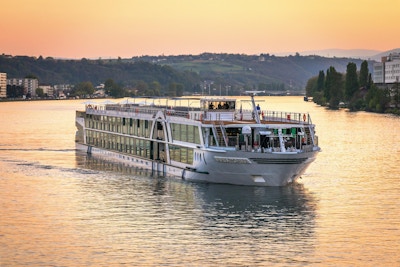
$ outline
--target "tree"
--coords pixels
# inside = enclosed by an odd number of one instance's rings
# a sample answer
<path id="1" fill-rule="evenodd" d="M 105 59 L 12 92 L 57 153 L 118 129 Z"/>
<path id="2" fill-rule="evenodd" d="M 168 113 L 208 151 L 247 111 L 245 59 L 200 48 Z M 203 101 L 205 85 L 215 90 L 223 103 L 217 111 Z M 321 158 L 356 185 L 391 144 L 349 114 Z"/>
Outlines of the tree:
<path id="1" fill-rule="evenodd" d="M 113 97 L 119 98 L 120 97 L 124 97 L 126 92 L 125 91 L 122 87 L 122 86 L 116 83 L 115 83 L 113 79 L 110 78 L 106 80 L 104 84 L 105 93 Z"/>
<path id="2" fill-rule="evenodd" d="M 316 76 L 311 78 L 307 81 L 306 88 L 306 96 L 314 96 L 315 92 L 316 92 L 318 77 L 317 78 Z M 266 90 L 264 89 L 259 89 L 262 90 Z"/>
<path id="3" fill-rule="evenodd" d="M 183 91 L 184 89 L 183 85 L 175 82 L 173 82 L 169 84 L 168 91 L 168 96 L 172 96 L 173 97 L 177 96 L 181 96 L 183 95 Z"/>
<path id="4" fill-rule="evenodd" d="M 146 95 L 146 93 L 148 90 L 148 86 L 146 82 L 141 80 L 142 81 L 138 81 L 136 85 L 136 89 L 138 90 L 138 94 L 141 95 Z"/>
<path id="5" fill-rule="evenodd" d="M 82 82 L 77 84 L 74 88 L 71 93 L 74 96 L 83 96 L 90 95 L 94 93 L 94 87 L 92 83 L 88 81 L 84 82 Z"/>
<path id="6" fill-rule="evenodd" d="M 384 112 L 387 105 L 389 104 L 390 100 L 390 93 L 388 88 L 384 89 L 380 89 L 373 85 L 366 95 L 367 110 L 369 111 L 376 112 L 380 112 L 380 113 Z"/>
<path id="7" fill-rule="evenodd" d="M 11 85 L 7 85 L 6 92 L 8 98 L 19 98 L 23 97 L 24 92 L 24 88 L 21 86 Z"/>
<path id="8" fill-rule="evenodd" d="M 308 96 L 312 96 L 314 102 L 320 105 L 325 105 L 326 103 L 326 99 L 324 96 L 325 79 L 325 75 L 324 71 L 321 70 L 318 76 L 313 77 L 308 80 L 306 87 L 306 95 Z"/>
<path id="9" fill-rule="evenodd" d="M 355 63 L 351 62 L 349 64 L 348 62 L 347 68 L 345 84 L 345 97 L 347 101 L 351 100 L 354 94 L 358 91 L 359 87 L 358 79 L 357 74 L 357 67 Z"/>
<path id="10" fill-rule="evenodd" d="M 369 75 L 368 62 L 365 60 L 364 60 L 361 65 L 360 72 L 359 81 L 359 85 L 360 87 L 364 87 L 368 88 L 369 82 Z"/>
<path id="11" fill-rule="evenodd" d="M 112 89 L 115 85 L 114 80 L 110 78 L 106 80 L 104 84 L 104 88 L 106 91 L 106 92 Z"/>
<path id="12" fill-rule="evenodd" d="M 176 86 L 176 95 L 180 97 L 181 96 L 183 96 L 184 88 L 183 84 L 178 83 Z"/>
<path id="13" fill-rule="evenodd" d="M 161 84 L 159 82 L 155 81 L 154 81 L 150 83 L 149 88 L 152 92 L 154 96 L 160 96 L 161 94 Z"/>
<path id="14" fill-rule="evenodd" d="M 317 84 L 317 88 L 315 89 L 319 92 L 322 92 L 324 88 L 325 79 L 325 75 L 324 71 L 321 70 L 319 73 Z"/>
<path id="15" fill-rule="evenodd" d="M 398 108 L 400 103 L 400 90 L 399 81 L 397 80 L 394 84 L 393 89 L 392 87 L 393 93 L 393 100 L 396 108 Z"/>
<path id="16" fill-rule="evenodd" d="M 26 75 L 25 78 L 28 79 L 38 79 L 36 75 L 32 74 L 28 74 L 30 75 Z"/>
<path id="17" fill-rule="evenodd" d="M 126 93 L 122 86 L 118 84 L 114 84 L 114 85 L 111 90 L 110 92 L 110 96 L 112 96 L 116 98 L 124 97 L 126 94 Z"/>
<path id="18" fill-rule="evenodd" d="M 332 108 L 338 108 L 338 105 L 343 96 L 343 89 L 342 74 L 338 73 L 332 65 L 327 71 L 325 82 L 325 86 L 324 89 L 323 94 L 327 102 L 329 102 L 329 107 Z"/>
<path id="19" fill-rule="evenodd" d="M 368 76 L 368 80 L 366 88 L 368 91 L 374 83 L 373 84 L 372 75 L 370 72 Z"/>
<path id="20" fill-rule="evenodd" d="M 332 66 L 327 70 L 326 75 L 325 83 L 324 87 L 323 94 L 325 98 L 325 99 L 329 100 L 331 96 L 331 92 L 330 91 L 332 86 L 333 80 L 332 82 L 332 77 L 331 72 L 336 70 Z"/>
<path id="21" fill-rule="evenodd" d="M 43 97 L 44 95 L 44 90 L 42 88 L 38 87 L 39 88 L 36 88 L 35 92 L 38 97 Z"/>

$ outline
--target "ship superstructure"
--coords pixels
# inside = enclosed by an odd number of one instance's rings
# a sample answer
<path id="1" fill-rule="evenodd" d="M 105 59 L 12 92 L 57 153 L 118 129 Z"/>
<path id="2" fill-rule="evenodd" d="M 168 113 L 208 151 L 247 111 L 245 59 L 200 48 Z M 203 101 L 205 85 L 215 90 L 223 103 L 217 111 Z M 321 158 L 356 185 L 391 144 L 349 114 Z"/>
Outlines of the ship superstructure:
<path id="1" fill-rule="evenodd" d="M 262 110 L 255 104 L 254 97 L 255 92 L 250 92 L 251 110 L 244 110 L 235 98 L 214 97 L 169 99 L 165 105 L 141 103 L 133 103 L 129 100 L 119 103 L 87 103 L 84 111 L 77 111 L 76 116 L 77 135 L 76 140 L 77 148 L 91 154 L 123 162 L 130 165 L 149 169 L 162 176 L 172 176 L 191 181 L 245 185 L 270 186 L 281 186 L 292 182 L 302 175 L 311 162 L 315 160 L 316 154 L 320 151 L 314 125 L 309 114 L 303 113 L 270 111 Z"/>

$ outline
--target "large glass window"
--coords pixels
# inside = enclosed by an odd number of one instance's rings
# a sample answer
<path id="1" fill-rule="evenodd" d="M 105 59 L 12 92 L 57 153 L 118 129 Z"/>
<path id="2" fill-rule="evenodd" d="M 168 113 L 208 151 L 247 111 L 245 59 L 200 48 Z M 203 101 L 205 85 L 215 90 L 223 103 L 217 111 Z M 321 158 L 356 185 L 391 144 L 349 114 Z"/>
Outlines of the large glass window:
<path id="1" fill-rule="evenodd" d="M 172 135 L 173 140 L 187 142 L 198 144 L 200 144 L 200 138 L 198 128 L 198 126 L 192 125 L 181 124 L 171 123 L 171 127 Z"/>

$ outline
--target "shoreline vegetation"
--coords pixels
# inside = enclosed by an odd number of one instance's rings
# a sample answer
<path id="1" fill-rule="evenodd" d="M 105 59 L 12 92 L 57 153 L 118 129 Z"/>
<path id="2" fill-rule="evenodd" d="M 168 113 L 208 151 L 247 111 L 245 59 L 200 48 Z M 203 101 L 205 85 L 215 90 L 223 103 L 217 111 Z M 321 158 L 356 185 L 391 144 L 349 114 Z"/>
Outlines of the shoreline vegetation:
<path id="1" fill-rule="evenodd" d="M 21 86 L 7 86 L 7 98 L 0 99 L 0 103 L 9 101 L 45 100 L 102 98 L 145 97 L 218 96 L 241 96 L 246 91 L 257 90 L 267 92 L 259 95 L 284 96 L 304 96 L 312 98 L 315 103 L 330 109 L 347 108 L 351 111 L 365 111 L 381 113 L 390 113 L 400 115 L 400 88 L 399 83 L 387 85 L 377 85 L 373 83 L 368 67 L 373 61 L 345 58 L 326 58 L 318 56 L 300 56 L 297 52 L 295 56 L 279 57 L 268 54 L 253 56 L 230 54 L 219 54 L 205 53 L 200 55 L 144 57 L 126 59 L 106 60 L 102 59 L 94 60 L 83 59 L 79 60 L 61 60 L 52 58 L 0 55 L 0 72 L 6 73 L 8 78 L 24 77 L 40 81 L 39 87 L 31 94 Z M 48 94 L 45 87 L 55 90 Z M 318 75 L 308 79 L 312 74 L 320 71 Z M 56 85 L 61 85 L 63 89 L 55 89 Z M 360 71 L 356 68 L 361 65 Z M 321 71 L 328 67 L 327 71 Z"/>
<path id="2" fill-rule="evenodd" d="M 374 113 L 378 113 L 391 114 L 395 115 L 400 116 L 400 107 L 388 107 L 379 112 L 374 110 L 366 109 L 352 109 L 345 103 L 341 101 L 337 107 L 333 107 L 328 103 L 321 104 L 311 96 L 312 97 L 308 97 L 303 94 L 295 94 L 293 95 L 259 95 L 262 96 L 280 96 L 278 97 L 304 96 L 304 97 L 304 101 L 313 102 L 318 105 L 325 107 L 332 110 L 346 109 L 350 112 L 355 112 L 362 111 Z M 69 98 L 35 98 L 25 99 L 21 98 L 15 99 L 3 98 L 5 99 L 0 99 L 0 103 L 12 102 L 41 101 L 63 101 L 80 100 L 78 99 L 85 100 L 91 100 L 96 99 L 100 100 L 103 99 L 115 99 L 112 97 L 99 97 L 95 98 L 91 97 L 79 98 L 71 97 Z M 132 98 L 150 98 L 147 96 L 138 96 Z M 377 92 L 371 92 L 371 94 L 375 94 Z M 228 97 L 238 97 L 234 95 Z M 201 97 L 208 97 L 205 95 Z M 382 94 L 378 94 L 379 97 Z M 376 90 L 381 90 L 380 88 Z M 164 97 L 168 98 L 167 96 Z"/>
<path id="3" fill-rule="evenodd" d="M 312 101 L 319 105 L 324 106 L 330 109 L 348 108 L 351 112 L 362 111 L 381 113 L 387 113 L 400 115 L 400 86 L 399 82 L 392 84 L 377 85 L 373 83 L 368 67 L 368 61 L 363 61 L 361 65 L 360 71 L 357 71 L 357 65 L 350 61 L 347 66 L 346 73 L 340 73 L 332 66 L 328 68 L 325 73 L 322 69 L 318 75 L 311 78 L 307 81 L 306 90 L 306 98 L 312 98 Z"/>
<path id="4" fill-rule="evenodd" d="M 86 93 L 91 94 L 92 86 L 97 90 L 99 85 L 103 84 L 107 95 L 114 97 L 147 96 L 178 96 L 195 94 L 196 95 L 242 95 L 243 91 L 254 90 L 265 91 L 272 95 L 281 94 L 304 94 L 304 89 L 308 78 L 321 69 L 333 66 L 339 71 L 345 71 L 349 58 L 329 58 L 315 55 L 311 56 L 303 56 L 297 53 L 289 56 L 277 56 L 270 54 L 249 55 L 218 53 L 204 53 L 197 55 L 161 56 L 144 56 L 122 59 L 89 59 L 73 60 L 39 57 L 0 55 L 0 72 L 6 73 L 8 79 L 37 78 L 40 86 L 74 89 L 63 93 L 82 95 Z M 15 89 L 12 95 L 7 93 L 7 97 L 19 97 L 24 93 Z M 362 59 L 351 59 L 358 64 L 362 63 Z"/>

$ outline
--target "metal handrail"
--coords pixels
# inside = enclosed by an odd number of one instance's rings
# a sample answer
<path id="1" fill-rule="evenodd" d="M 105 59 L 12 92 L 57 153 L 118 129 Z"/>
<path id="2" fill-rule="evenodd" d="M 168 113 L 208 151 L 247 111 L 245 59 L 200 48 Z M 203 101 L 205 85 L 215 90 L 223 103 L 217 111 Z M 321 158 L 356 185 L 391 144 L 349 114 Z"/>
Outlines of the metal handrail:
<path id="1" fill-rule="evenodd" d="M 185 110 L 181 107 L 170 107 L 162 106 L 164 107 L 149 106 L 127 105 L 122 106 L 120 105 L 94 106 L 86 105 L 86 112 L 93 114 L 104 114 L 108 111 L 114 111 L 118 113 L 120 112 L 127 113 L 146 114 L 155 115 L 161 108 L 167 116 L 190 118 L 190 110 Z M 286 123 L 294 122 L 292 123 L 313 124 L 309 113 L 288 112 L 282 111 L 275 111 L 263 110 L 257 115 L 262 117 L 262 121 L 288 122 Z M 237 119 L 250 120 L 254 119 L 252 110 L 234 110 L 234 115 L 229 119 L 233 120 Z M 210 120 L 206 114 L 214 111 L 206 110 L 202 119 L 206 120 Z M 215 119 L 221 119 L 220 116 L 216 116 Z M 196 109 L 197 113 L 200 109 Z"/>

